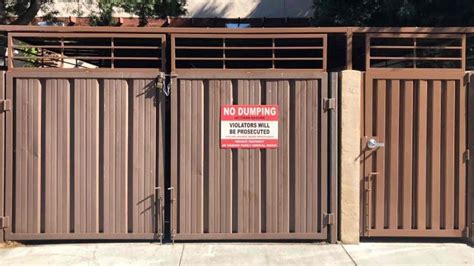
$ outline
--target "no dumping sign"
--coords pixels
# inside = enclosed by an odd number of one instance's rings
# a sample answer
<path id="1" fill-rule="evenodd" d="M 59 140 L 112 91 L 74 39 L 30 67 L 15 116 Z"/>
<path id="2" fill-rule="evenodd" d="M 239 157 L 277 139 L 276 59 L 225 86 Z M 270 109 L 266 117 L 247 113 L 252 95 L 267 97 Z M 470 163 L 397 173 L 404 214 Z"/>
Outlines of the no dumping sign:
<path id="1" fill-rule="evenodd" d="M 224 149 L 232 148 L 243 149 L 269 149 L 278 147 L 278 105 L 222 105 L 220 114 L 221 120 L 221 133 L 220 146 Z"/>

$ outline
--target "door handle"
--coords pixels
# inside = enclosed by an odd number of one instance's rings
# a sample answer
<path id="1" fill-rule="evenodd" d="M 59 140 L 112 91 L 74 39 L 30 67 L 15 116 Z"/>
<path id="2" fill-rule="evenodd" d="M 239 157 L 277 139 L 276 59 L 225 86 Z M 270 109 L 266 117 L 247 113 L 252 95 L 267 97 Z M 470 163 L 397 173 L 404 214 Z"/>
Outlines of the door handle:
<path id="1" fill-rule="evenodd" d="M 375 149 L 380 148 L 385 146 L 385 144 L 381 142 L 377 142 L 377 140 L 373 138 L 372 138 L 367 141 L 367 148 L 371 149 Z"/>

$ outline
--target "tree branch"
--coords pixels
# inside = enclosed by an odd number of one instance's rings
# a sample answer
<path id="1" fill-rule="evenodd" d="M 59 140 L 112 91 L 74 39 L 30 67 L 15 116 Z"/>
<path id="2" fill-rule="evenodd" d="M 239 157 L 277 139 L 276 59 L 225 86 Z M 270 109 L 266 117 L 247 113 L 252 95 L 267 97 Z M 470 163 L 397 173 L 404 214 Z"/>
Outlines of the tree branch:
<path id="1" fill-rule="evenodd" d="M 36 16 L 40 9 L 42 4 L 42 0 L 30 0 L 30 4 L 28 8 L 24 13 L 19 15 L 16 20 L 11 23 L 13 25 L 26 25 L 30 23 Z"/>
<path id="2" fill-rule="evenodd" d="M 6 7 L 5 0 L 0 0 L 0 24 L 5 24 L 6 18 Z"/>

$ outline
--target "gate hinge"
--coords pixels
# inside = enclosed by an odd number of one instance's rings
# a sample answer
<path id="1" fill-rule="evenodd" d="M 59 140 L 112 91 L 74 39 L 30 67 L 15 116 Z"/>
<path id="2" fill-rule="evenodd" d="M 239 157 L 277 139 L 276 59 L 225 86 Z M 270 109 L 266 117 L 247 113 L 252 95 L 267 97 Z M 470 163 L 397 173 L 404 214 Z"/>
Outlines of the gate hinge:
<path id="1" fill-rule="evenodd" d="M 336 99 L 334 98 L 324 98 L 323 101 L 323 106 L 325 111 L 335 109 L 336 107 Z"/>
<path id="2" fill-rule="evenodd" d="M 3 112 L 10 111 L 12 108 L 11 100 L 9 99 L 2 99 L 4 100 L 0 100 L 0 112 Z"/>
<path id="3" fill-rule="evenodd" d="M 465 153 L 465 161 L 469 161 L 470 159 L 470 149 L 467 149 Z"/>
<path id="4" fill-rule="evenodd" d="M 331 225 L 335 224 L 335 217 L 334 213 L 327 213 L 325 214 L 324 215 L 324 220 L 325 220 L 327 225 Z"/>
<path id="5" fill-rule="evenodd" d="M 10 226 L 10 220 L 8 216 L 3 216 L 1 217 L 0 218 L 0 229 L 7 228 Z"/>

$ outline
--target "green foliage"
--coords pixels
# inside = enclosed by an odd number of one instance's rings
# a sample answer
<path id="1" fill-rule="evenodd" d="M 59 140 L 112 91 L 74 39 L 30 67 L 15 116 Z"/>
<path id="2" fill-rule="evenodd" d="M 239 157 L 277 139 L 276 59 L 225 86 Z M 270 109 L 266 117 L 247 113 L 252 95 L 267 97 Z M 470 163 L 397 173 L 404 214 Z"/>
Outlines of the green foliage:
<path id="1" fill-rule="evenodd" d="M 175 0 L 139 0 L 131 1 L 123 0 L 121 6 L 126 12 L 133 14 L 139 17 L 140 25 L 143 26 L 148 23 L 148 18 L 157 18 L 169 16 L 175 16 L 175 17 L 183 15 L 187 12 L 186 11 L 181 1 Z"/>
<path id="2" fill-rule="evenodd" d="M 72 11 L 72 14 L 77 17 L 83 17 L 85 13 L 84 8 L 82 4 L 78 2 L 76 6 Z"/>
<path id="3" fill-rule="evenodd" d="M 23 63 L 25 67 L 36 67 L 42 62 L 37 58 L 41 55 L 39 49 L 33 47 L 20 45 L 18 49 L 18 51 L 22 51 L 20 55 L 25 58 L 21 60 Z"/>
<path id="4" fill-rule="evenodd" d="M 147 24 L 149 18 L 153 18 L 169 16 L 177 16 L 184 15 L 186 12 L 181 2 L 177 0 L 136 0 L 132 1 L 128 0 L 98 0 L 98 12 L 93 12 L 90 16 L 90 25 L 95 26 L 107 26 L 114 25 L 118 22 L 113 17 L 114 9 L 121 8 L 126 12 L 134 15 L 139 16 L 140 26 L 143 26 Z"/>
<path id="5" fill-rule="evenodd" d="M 175 17 L 181 16 L 186 14 L 186 9 L 185 9 L 183 4 L 181 1 L 173 0 L 162 0 L 160 1 L 156 1 L 155 8 L 155 16 L 158 17 L 164 17 L 168 16 Z"/>
<path id="6" fill-rule="evenodd" d="M 140 23 L 138 23 L 142 26 L 147 24 L 148 22 L 148 18 L 153 17 L 155 9 L 155 2 L 157 1 L 149 0 L 145 0 L 141 1 L 124 1 L 121 5 L 122 8 L 127 12 L 138 16 L 139 18 Z"/>
<path id="7" fill-rule="evenodd" d="M 474 26 L 474 3 L 470 0 L 369 0 L 314 0 L 314 17 L 315 21 L 318 26 Z"/>
<path id="8" fill-rule="evenodd" d="M 92 26 L 109 26 L 114 25 L 118 22 L 113 18 L 114 8 L 119 6 L 120 5 L 122 1 L 118 0 L 98 0 L 97 2 L 98 12 L 91 12 L 90 17 L 89 15 L 90 20 L 89 24 Z"/>
<path id="9" fill-rule="evenodd" d="M 30 6 L 32 2 L 31 0 L 6 0 L 2 2 L 0 9 L 1 10 L 0 15 L 0 24 L 6 23 L 9 20 L 13 20 L 14 18 L 18 18 L 25 14 Z M 36 2 L 38 2 L 40 6 L 40 10 L 44 13 L 43 20 L 48 21 L 55 21 L 55 18 L 58 13 L 57 10 L 52 9 L 52 4 L 54 4 L 54 0 L 40 0 Z M 36 12 L 32 14 L 28 14 L 27 22 L 33 20 Z"/>
<path id="10" fill-rule="evenodd" d="M 48 3 L 41 6 L 41 10 L 43 13 L 42 20 L 46 22 L 56 22 L 58 21 L 57 16 L 59 13 L 59 11 L 53 8 L 52 7 L 53 1 L 48 1 Z"/>

